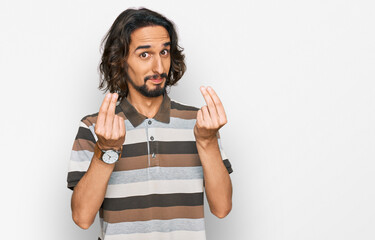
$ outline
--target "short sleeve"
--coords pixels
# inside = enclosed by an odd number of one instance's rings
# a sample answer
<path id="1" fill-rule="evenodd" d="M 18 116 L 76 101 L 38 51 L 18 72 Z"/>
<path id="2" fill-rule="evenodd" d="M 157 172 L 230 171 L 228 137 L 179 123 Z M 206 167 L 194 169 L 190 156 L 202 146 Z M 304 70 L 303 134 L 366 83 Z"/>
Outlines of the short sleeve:
<path id="1" fill-rule="evenodd" d="M 83 118 L 80 122 L 77 134 L 75 138 L 71 152 L 69 166 L 67 177 L 67 187 L 72 190 L 73 190 L 83 176 L 86 172 L 89 167 L 92 158 L 94 154 L 94 149 L 97 139 L 95 134 L 94 125 L 89 123 L 88 121 Z"/>
<path id="2" fill-rule="evenodd" d="M 218 143 L 222 159 L 224 164 L 227 169 L 229 174 L 231 174 L 233 171 L 232 166 L 226 154 L 225 153 L 225 152 L 222 145 L 220 135 L 218 130 L 217 135 Z"/>

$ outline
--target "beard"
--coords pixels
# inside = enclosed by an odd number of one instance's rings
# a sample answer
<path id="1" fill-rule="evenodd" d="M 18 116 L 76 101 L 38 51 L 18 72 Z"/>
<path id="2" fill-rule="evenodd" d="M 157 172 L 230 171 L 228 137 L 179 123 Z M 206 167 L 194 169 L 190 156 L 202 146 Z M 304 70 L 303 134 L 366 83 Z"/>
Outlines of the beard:
<path id="1" fill-rule="evenodd" d="M 135 84 L 133 80 L 128 76 L 127 81 L 128 82 L 140 93 L 144 96 L 147 97 L 152 98 L 157 97 L 163 95 L 166 91 L 166 82 L 164 83 L 164 87 L 161 87 L 161 84 L 157 84 L 155 89 L 151 90 L 149 90 L 146 84 L 146 83 L 148 79 L 146 78 L 143 85 L 139 86 Z"/>

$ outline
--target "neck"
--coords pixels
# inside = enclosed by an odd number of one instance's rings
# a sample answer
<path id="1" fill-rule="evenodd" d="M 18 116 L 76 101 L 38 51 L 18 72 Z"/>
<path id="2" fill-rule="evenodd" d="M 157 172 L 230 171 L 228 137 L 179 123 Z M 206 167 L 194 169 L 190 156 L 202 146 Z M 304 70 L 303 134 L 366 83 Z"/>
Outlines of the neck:
<path id="1" fill-rule="evenodd" d="M 147 97 L 136 91 L 129 91 L 128 96 L 127 94 L 127 99 L 131 105 L 135 107 L 137 111 L 148 118 L 152 118 L 155 116 L 159 109 L 163 100 L 163 95 L 156 97 L 152 97 L 154 98 Z"/>

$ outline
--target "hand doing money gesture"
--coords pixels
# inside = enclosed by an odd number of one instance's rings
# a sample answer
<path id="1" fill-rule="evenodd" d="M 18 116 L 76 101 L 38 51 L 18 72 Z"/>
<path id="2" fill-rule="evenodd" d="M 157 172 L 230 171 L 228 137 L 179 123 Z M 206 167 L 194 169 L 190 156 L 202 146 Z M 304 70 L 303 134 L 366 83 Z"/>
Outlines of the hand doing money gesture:
<path id="1" fill-rule="evenodd" d="M 98 138 L 97 144 L 99 148 L 103 150 L 110 149 L 120 150 L 125 140 L 126 131 L 124 118 L 119 116 L 115 114 L 116 103 L 118 98 L 118 93 L 108 93 L 105 97 L 100 108 L 95 127 L 95 133 Z"/>

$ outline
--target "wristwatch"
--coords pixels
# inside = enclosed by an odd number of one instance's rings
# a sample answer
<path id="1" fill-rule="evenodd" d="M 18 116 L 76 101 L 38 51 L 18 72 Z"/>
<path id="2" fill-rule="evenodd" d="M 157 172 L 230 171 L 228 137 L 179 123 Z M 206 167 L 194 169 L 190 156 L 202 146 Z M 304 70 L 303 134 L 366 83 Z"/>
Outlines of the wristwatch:
<path id="1" fill-rule="evenodd" d="M 95 144 L 94 153 L 99 159 L 108 164 L 113 164 L 119 160 L 121 156 L 122 149 L 122 145 L 121 148 L 119 151 L 112 149 L 103 150 L 99 148 L 97 144 Z"/>

